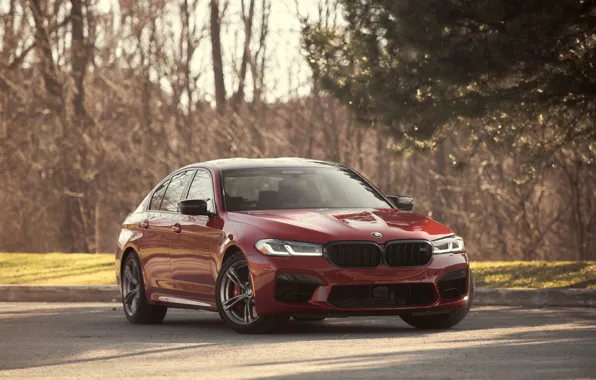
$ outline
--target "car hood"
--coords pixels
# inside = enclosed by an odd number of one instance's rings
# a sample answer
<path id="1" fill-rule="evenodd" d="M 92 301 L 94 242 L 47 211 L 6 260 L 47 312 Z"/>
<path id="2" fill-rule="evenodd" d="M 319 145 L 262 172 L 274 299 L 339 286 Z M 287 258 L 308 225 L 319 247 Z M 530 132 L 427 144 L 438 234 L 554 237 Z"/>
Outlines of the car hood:
<path id="1" fill-rule="evenodd" d="M 420 239 L 433 240 L 454 234 L 451 229 L 435 221 L 417 213 L 395 209 L 313 209 L 311 210 L 281 210 L 232 212 L 228 213 L 228 218 L 235 221 L 251 225 L 263 231 L 272 238 L 323 243 L 332 241 L 351 240 L 374 241 L 380 244 L 390 240 L 405 239 Z M 383 236 L 379 238 L 374 237 L 372 233 L 379 233 Z"/>

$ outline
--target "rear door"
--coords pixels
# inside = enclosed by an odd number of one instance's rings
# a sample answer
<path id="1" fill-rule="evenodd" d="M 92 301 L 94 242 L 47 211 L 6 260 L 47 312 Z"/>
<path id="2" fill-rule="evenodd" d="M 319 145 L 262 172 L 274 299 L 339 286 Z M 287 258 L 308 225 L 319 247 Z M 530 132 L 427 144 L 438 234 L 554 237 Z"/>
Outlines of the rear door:
<path id="1" fill-rule="evenodd" d="M 223 226 L 223 220 L 215 215 L 215 202 L 213 180 L 210 172 L 202 169 L 197 169 L 192 181 L 185 199 L 201 199 L 207 201 L 209 211 L 213 213 L 213 217 L 203 216 L 194 216 L 177 214 L 174 221 L 173 227 L 179 231 L 172 240 L 170 250 L 172 269 L 172 275 L 178 289 L 182 290 L 188 296 L 205 300 L 210 303 L 214 298 L 217 262 L 217 253 L 220 245 L 225 238 L 225 234 L 222 230 Z"/>
<path id="2" fill-rule="evenodd" d="M 165 193 L 170 183 L 170 178 L 160 184 L 154 191 L 148 207 L 140 223 L 139 228 L 143 235 L 137 242 L 138 247 L 141 258 L 146 285 L 151 289 L 159 288 L 168 280 L 171 278 L 171 268 L 169 254 L 169 235 L 171 223 L 169 216 L 162 213 L 160 208 Z"/>

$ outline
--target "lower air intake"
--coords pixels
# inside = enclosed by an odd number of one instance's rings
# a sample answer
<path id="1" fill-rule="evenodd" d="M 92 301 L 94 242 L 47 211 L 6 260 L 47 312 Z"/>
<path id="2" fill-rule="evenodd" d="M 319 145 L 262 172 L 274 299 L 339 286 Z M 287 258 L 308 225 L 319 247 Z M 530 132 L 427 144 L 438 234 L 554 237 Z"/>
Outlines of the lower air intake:
<path id="1" fill-rule="evenodd" d="M 395 307 L 424 306 L 432 304 L 436 298 L 433 284 L 391 284 L 387 285 L 359 285 L 337 286 L 333 287 L 328 298 L 328 302 L 332 305 L 338 308 L 382 308 Z"/>
<path id="2" fill-rule="evenodd" d="M 439 294 L 442 299 L 458 298 L 465 297 L 467 290 L 467 285 L 468 279 L 466 270 L 460 269 L 459 270 L 451 271 L 443 274 L 439 280 L 438 284 Z"/>

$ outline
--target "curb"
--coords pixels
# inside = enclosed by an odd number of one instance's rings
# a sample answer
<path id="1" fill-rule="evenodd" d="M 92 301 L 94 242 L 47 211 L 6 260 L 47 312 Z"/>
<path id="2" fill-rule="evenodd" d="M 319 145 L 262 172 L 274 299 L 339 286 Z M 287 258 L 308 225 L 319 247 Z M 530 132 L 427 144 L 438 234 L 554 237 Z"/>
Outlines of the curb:
<path id="1" fill-rule="evenodd" d="M 596 290 L 586 289 L 517 289 L 495 288 L 477 288 L 474 304 L 484 306 L 504 306 L 545 307 L 596 307 Z M 0 302 L 120 302 L 121 296 L 117 286 L 66 286 L 0 285 Z"/>
<path id="2" fill-rule="evenodd" d="M 533 289 L 477 288 L 474 304 L 481 305 L 543 307 L 596 307 L 596 290 L 588 289 Z"/>
<path id="3" fill-rule="evenodd" d="M 116 302 L 120 302 L 121 296 L 117 286 L 47 286 L 25 285 L 0 285 L 0 302 Z"/>

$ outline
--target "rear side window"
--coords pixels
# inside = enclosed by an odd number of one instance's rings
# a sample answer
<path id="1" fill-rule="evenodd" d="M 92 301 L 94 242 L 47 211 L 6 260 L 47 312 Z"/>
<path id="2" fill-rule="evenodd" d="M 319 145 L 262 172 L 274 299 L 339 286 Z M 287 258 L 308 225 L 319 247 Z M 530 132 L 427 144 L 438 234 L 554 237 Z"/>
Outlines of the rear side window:
<path id="1" fill-rule="evenodd" d="M 165 211 L 169 211 L 174 212 L 178 211 L 178 203 L 181 199 L 183 193 L 187 186 L 193 172 L 191 171 L 186 171 L 173 176 L 167 189 L 165 195 L 161 204 L 160 210 Z"/>
<path id="2" fill-rule="evenodd" d="M 164 194 L 170 181 L 168 181 L 170 180 L 166 181 L 157 188 L 154 193 L 152 197 L 149 209 L 152 210 L 159 210 L 161 205 Z"/>

